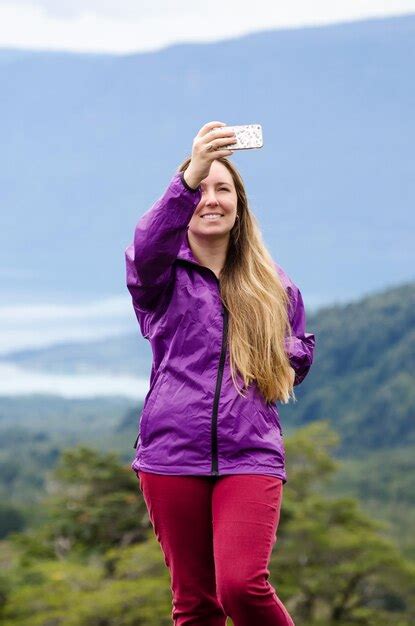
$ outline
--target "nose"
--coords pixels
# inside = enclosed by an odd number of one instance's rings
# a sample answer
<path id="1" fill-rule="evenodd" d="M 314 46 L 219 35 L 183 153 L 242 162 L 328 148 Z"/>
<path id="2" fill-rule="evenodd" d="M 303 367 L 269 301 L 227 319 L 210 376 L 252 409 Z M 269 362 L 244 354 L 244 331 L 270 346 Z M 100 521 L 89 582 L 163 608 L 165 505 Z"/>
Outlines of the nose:
<path id="1" fill-rule="evenodd" d="M 216 198 L 215 192 L 213 190 L 210 192 L 206 192 L 206 196 L 205 203 L 207 206 L 216 206 L 219 204 Z"/>

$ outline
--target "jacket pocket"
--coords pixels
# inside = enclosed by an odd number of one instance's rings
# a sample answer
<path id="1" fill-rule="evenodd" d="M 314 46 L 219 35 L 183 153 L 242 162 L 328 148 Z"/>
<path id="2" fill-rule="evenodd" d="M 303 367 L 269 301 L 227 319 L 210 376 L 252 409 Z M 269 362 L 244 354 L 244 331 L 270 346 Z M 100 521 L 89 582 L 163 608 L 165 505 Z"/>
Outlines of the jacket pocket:
<path id="1" fill-rule="evenodd" d="M 161 388 L 162 383 L 164 379 L 164 371 L 162 371 L 159 376 L 148 399 L 140 421 L 140 426 L 141 442 L 146 446 L 147 439 L 147 435 L 149 418 L 151 417 L 152 411 L 156 403 L 158 394 Z"/>

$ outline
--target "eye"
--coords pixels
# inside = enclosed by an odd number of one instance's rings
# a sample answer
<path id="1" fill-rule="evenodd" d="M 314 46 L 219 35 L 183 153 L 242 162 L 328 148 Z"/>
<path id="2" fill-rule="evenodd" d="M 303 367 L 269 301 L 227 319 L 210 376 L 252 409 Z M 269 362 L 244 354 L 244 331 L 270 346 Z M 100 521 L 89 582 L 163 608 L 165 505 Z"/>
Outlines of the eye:
<path id="1" fill-rule="evenodd" d="M 224 190 L 225 191 L 229 191 L 229 189 L 225 187 L 221 187 L 220 186 L 219 191 Z"/>

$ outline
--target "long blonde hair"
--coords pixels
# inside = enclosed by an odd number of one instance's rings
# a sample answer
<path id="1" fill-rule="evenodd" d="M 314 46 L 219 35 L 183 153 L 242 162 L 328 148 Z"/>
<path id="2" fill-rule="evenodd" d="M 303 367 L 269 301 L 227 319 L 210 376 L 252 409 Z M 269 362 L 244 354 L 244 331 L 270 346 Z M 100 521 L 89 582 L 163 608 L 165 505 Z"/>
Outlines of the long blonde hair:
<path id="1" fill-rule="evenodd" d="M 228 330 L 231 374 L 233 382 L 238 392 L 244 397 L 243 390 L 238 388 L 235 372 L 239 372 L 243 380 L 243 388 L 247 388 L 252 381 L 256 380 L 259 389 L 267 402 L 281 401 L 286 404 L 291 399 L 296 400 L 293 386 L 289 360 L 285 351 L 284 338 L 291 333 L 288 311 L 290 303 L 286 290 L 280 279 L 274 262 L 263 241 L 256 217 L 250 210 L 242 178 L 233 164 L 225 157 L 216 159 L 231 172 L 237 195 L 237 211 L 239 216 L 230 232 L 229 244 L 225 264 L 220 275 L 220 291 L 222 300 L 229 314 L 229 326 Z M 190 156 L 179 166 L 178 172 L 186 170 L 190 162 Z"/>

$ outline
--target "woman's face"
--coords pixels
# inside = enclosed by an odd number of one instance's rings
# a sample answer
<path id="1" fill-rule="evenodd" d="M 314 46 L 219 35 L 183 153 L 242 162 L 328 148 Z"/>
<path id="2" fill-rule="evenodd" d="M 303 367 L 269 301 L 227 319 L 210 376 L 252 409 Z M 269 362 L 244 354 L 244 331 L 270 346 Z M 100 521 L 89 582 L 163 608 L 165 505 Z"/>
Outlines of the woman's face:
<path id="1" fill-rule="evenodd" d="M 236 217 L 237 207 L 237 195 L 232 176 L 227 167 L 215 160 L 211 166 L 209 174 L 200 184 L 202 191 L 202 196 L 200 201 L 196 208 L 189 224 L 189 230 L 194 234 L 200 236 L 206 236 L 223 235 L 229 232 L 234 225 Z M 219 214 L 214 217 L 202 217 L 208 214 Z"/>

